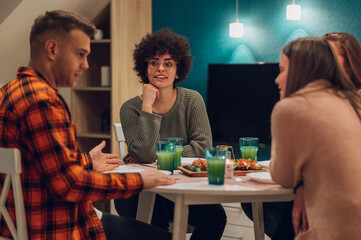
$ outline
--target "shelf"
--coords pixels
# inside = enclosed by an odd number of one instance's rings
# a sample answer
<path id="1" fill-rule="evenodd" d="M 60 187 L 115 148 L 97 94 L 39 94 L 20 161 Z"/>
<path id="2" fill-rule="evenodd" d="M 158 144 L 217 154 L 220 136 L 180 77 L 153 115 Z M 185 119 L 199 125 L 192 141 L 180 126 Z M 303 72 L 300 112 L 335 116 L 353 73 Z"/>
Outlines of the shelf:
<path id="1" fill-rule="evenodd" d="M 99 40 L 91 40 L 91 43 L 94 44 L 104 44 L 111 43 L 111 39 L 101 39 Z"/>
<path id="2" fill-rule="evenodd" d="M 78 133 L 77 136 L 79 138 L 90 138 L 107 139 L 111 139 L 111 137 L 110 133 Z"/>
<path id="3" fill-rule="evenodd" d="M 129 99 L 141 94 L 142 87 L 139 83 L 139 78 L 133 69 L 133 53 L 135 44 L 138 44 L 140 39 L 150 32 L 152 23 L 151 18 L 151 7 L 152 1 L 146 0 L 110 0 L 106 6 L 101 10 L 93 20 L 94 25 L 103 32 L 103 38 L 99 40 L 91 39 L 91 52 L 88 57 L 88 61 L 89 69 L 83 73 L 78 82 L 76 88 L 72 89 L 71 103 L 72 118 L 73 122 L 78 125 L 77 141 L 81 152 L 87 152 L 97 145 L 104 139 L 106 142 L 106 146 L 102 152 L 107 152 L 118 153 L 118 147 L 112 127 L 112 123 L 120 122 L 119 115 L 119 110 L 123 103 Z M 101 69 L 104 65 L 110 67 L 110 86 L 102 86 L 101 75 Z"/>
<path id="4" fill-rule="evenodd" d="M 74 88 L 74 91 L 111 91 L 111 88 L 109 87 L 78 87 Z"/>

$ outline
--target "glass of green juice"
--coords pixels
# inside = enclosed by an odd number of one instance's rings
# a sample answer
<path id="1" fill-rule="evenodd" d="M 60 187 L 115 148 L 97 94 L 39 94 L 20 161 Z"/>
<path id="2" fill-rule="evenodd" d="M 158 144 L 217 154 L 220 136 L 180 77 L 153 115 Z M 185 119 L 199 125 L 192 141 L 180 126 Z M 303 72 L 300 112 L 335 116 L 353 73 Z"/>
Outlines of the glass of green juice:
<path id="1" fill-rule="evenodd" d="M 217 148 L 207 148 L 205 153 L 206 157 L 207 166 L 208 180 L 209 184 L 213 184 L 220 185 L 224 184 L 225 168 L 225 164 L 228 150 L 227 149 Z"/>
<path id="2" fill-rule="evenodd" d="M 164 141 L 159 141 L 157 142 L 156 143 L 157 166 L 158 170 L 164 170 L 169 171 L 173 173 L 174 164 L 175 144 L 170 142 Z"/>
<path id="3" fill-rule="evenodd" d="M 181 159 L 183 148 L 183 138 L 175 137 L 168 137 L 170 138 L 166 138 L 165 141 L 170 142 L 175 144 L 176 148 L 175 147 L 174 162 L 174 170 L 176 170 L 178 166 L 181 166 Z"/>
<path id="4" fill-rule="evenodd" d="M 257 137 L 241 137 L 239 140 L 240 149 L 241 153 L 243 159 L 250 159 L 256 161 L 257 161 L 257 154 L 258 150 L 259 140 Z"/>

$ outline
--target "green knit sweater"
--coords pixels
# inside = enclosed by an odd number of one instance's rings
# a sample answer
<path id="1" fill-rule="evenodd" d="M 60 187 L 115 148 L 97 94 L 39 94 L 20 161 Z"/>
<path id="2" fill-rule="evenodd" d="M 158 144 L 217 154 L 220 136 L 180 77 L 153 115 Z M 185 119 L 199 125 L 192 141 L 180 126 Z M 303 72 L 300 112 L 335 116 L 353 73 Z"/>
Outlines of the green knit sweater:
<path id="1" fill-rule="evenodd" d="M 128 148 L 128 157 L 129 155 L 138 161 L 144 163 L 150 163 L 156 160 L 155 143 L 168 137 L 179 137 L 184 138 L 183 157 L 205 157 L 205 148 L 212 147 L 212 134 L 204 102 L 200 94 L 193 90 L 177 87 L 177 96 L 176 101 L 173 107 L 168 113 L 162 115 L 148 113 L 141 110 L 142 106 L 142 101 L 139 96 L 132 98 L 123 104 L 120 111 L 120 117 L 124 134 Z"/>

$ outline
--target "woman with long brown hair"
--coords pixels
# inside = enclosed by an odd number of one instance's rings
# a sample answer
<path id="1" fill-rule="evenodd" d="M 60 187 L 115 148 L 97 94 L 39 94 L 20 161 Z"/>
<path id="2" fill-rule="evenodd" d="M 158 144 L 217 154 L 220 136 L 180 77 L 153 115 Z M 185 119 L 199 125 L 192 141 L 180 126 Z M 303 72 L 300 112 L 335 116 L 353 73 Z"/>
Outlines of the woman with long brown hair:
<path id="1" fill-rule="evenodd" d="M 304 189 L 301 183 L 295 190 L 296 195 L 294 201 L 290 202 L 268 203 L 264 203 L 263 207 L 264 209 L 264 215 L 265 231 L 268 236 L 275 240 L 293 239 L 295 235 L 299 234 L 301 232 L 307 231 L 308 227 L 307 215 L 304 206 L 303 191 Z M 327 33 L 322 37 L 330 43 L 342 68 L 359 90 L 361 89 L 361 46 L 357 39 L 352 34 L 341 32 Z M 248 204 L 242 204 L 242 207 L 247 215 L 251 218 L 251 208 L 245 205 Z"/>
<path id="2" fill-rule="evenodd" d="M 358 185 L 361 180 L 361 166 L 356 156 L 361 156 L 361 120 L 361 97 L 359 93 L 357 84 L 347 76 L 342 69 L 330 44 L 323 38 L 302 38 L 287 44 L 283 50 L 280 60 L 280 73 L 276 80 L 280 90 L 281 100 L 274 108 L 272 115 L 272 149 L 270 170 L 273 179 L 285 187 L 295 187 L 302 183 L 304 188 L 303 196 L 307 215 L 308 229 L 298 234 L 295 239 L 350 239 L 361 234 L 361 228 L 358 223 L 361 216 L 361 204 L 358 200 L 361 196 Z M 343 223 L 347 218 L 347 224 Z"/>
<path id="3" fill-rule="evenodd" d="M 343 69 L 358 88 L 361 88 L 361 46 L 357 39 L 352 35 L 348 33 L 340 32 L 336 32 L 334 33 L 329 33 L 324 35 L 323 38 L 327 40 L 331 45 L 336 52 L 336 56 L 337 56 Z"/>
<path id="4" fill-rule="evenodd" d="M 356 87 L 360 90 L 361 88 L 361 46 L 357 39 L 352 35 L 348 33 L 340 32 L 336 32 L 332 33 L 324 34 L 323 38 L 327 40 L 335 51 L 338 60 L 343 69 L 352 81 Z M 301 231 L 306 231 L 308 227 L 307 224 L 307 216 L 304 205 L 303 196 L 303 186 L 299 186 L 295 191 L 296 195 L 292 211 L 292 221 L 294 230 L 297 235 Z"/>

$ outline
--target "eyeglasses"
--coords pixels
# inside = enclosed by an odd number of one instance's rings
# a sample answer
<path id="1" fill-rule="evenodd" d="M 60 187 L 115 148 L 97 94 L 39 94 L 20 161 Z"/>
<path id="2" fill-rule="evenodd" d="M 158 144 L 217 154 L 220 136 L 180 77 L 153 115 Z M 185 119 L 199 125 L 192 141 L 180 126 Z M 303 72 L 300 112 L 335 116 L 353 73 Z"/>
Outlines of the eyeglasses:
<path id="1" fill-rule="evenodd" d="M 148 60 L 148 66 L 154 69 L 158 69 L 160 66 L 162 64 L 163 66 L 165 68 L 170 69 L 176 66 L 177 62 L 175 60 L 171 59 L 166 60 L 162 63 L 161 63 L 162 62 L 160 60 L 156 59 L 152 59 Z"/>

